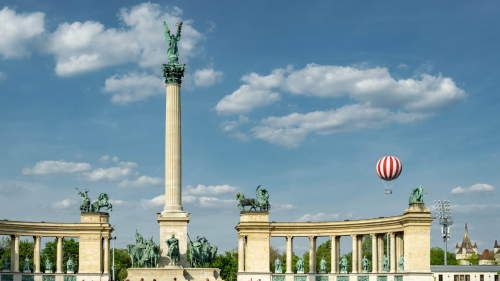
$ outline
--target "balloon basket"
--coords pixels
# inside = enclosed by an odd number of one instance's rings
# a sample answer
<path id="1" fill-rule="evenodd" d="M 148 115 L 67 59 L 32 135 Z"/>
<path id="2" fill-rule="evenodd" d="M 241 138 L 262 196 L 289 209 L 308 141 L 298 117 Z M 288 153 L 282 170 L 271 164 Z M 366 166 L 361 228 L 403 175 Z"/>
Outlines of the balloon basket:
<path id="1" fill-rule="evenodd" d="M 385 194 L 392 194 L 392 190 L 390 189 L 386 189 L 385 192 Z"/>

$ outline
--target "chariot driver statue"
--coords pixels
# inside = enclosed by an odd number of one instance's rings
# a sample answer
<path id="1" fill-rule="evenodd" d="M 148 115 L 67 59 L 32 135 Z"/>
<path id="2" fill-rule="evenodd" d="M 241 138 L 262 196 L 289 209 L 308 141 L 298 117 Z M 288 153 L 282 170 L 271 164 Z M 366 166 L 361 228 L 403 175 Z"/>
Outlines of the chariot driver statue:
<path id="1" fill-rule="evenodd" d="M 88 196 L 88 192 L 91 190 L 84 189 L 84 190 L 82 193 L 78 188 L 74 188 L 77 189 L 79 191 L 78 196 L 79 194 L 82 198 L 83 202 L 80 207 L 81 212 L 82 211 L 89 212 L 90 210 L 90 199 Z"/>
<path id="2" fill-rule="evenodd" d="M 177 42 L 181 40 L 181 29 L 183 22 L 181 22 L 177 24 L 178 28 L 176 35 L 171 35 L 167 24 L 164 20 L 163 24 L 164 28 L 164 40 L 169 41 L 169 47 L 167 52 L 169 59 L 169 63 L 172 64 L 178 64 L 178 58 L 179 54 L 178 49 Z"/>
<path id="3" fill-rule="evenodd" d="M 164 242 L 168 243 L 167 244 L 168 248 L 168 254 L 167 254 L 171 260 L 171 265 L 176 265 L 179 260 L 180 256 L 179 249 L 179 242 L 177 238 L 175 238 L 174 233 L 172 233 L 172 237 Z"/>

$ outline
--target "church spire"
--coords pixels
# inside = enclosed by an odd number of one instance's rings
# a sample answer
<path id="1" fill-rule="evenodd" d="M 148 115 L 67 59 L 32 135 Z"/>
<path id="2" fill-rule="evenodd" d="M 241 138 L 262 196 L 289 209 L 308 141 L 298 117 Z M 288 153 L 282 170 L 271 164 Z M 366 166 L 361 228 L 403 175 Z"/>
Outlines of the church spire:
<path id="1" fill-rule="evenodd" d="M 466 221 L 465 228 L 465 232 L 468 233 L 467 223 Z"/>

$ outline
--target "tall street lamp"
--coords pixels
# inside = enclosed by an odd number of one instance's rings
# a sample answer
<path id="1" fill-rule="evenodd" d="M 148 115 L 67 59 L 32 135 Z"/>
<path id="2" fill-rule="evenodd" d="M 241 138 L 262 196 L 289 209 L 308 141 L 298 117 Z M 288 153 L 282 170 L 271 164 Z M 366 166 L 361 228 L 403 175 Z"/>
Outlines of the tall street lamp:
<path id="1" fill-rule="evenodd" d="M 449 226 L 453 224 L 453 221 L 451 213 L 450 201 L 444 200 L 443 201 L 439 200 L 438 201 L 434 201 L 435 203 L 435 207 L 437 215 L 439 219 L 439 224 L 442 225 L 441 229 L 442 233 L 442 237 L 444 241 L 444 264 L 447 265 L 447 242 L 449 241 L 450 237 L 450 233 Z"/>

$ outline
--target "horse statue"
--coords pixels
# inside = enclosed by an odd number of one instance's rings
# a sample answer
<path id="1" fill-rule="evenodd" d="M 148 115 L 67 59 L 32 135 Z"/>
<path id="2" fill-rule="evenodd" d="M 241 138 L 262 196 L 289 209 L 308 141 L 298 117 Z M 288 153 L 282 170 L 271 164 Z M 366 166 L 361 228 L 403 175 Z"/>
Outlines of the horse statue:
<path id="1" fill-rule="evenodd" d="M 106 210 L 108 210 L 112 211 L 112 204 L 110 203 L 108 203 L 108 195 L 105 193 L 101 193 L 98 198 L 98 201 L 93 202 L 90 206 L 90 212 L 100 212 L 100 208 L 105 207 L 106 207 Z"/>
<path id="2" fill-rule="evenodd" d="M 258 202 L 256 199 L 252 198 L 245 198 L 244 194 L 240 192 L 239 192 L 235 194 L 236 200 L 239 200 L 238 208 L 242 211 L 245 211 L 245 206 L 250 206 L 250 212 L 253 208 L 255 211 L 258 206 Z"/>
<path id="3" fill-rule="evenodd" d="M 410 198 L 409 199 L 409 203 L 424 203 L 423 198 L 423 189 L 421 186 L 414 189 L 412 189 Z"/>
<path id="4" fill-rule="evenodd" d="M 153 241 L 153 237 L 150 237 L 149 240 L 145 240 L 136 230 L 135 239 L 136 237 L 136 245 L 130 244 L 127 245 L 127 250 L 130 257 L 133 268 L 153 267 L 157 267 L 160 255 L 159 252 L 158 247 Z"/>
<path id="5" fill-rule="evenodd" d="M 88 192 L 91 190 L 84 189 L 84 190 L 82 193 L 78 188 L 74 188 L 80 192 L 77 194 L 81 196 L 83 201 L 81 205 L 80 206 L 80 211 L 85 212 L 89 212 L 90 210 L 90 199 L 88 196 Z"/>
<path id="6" fill-rule="evenodd" d="M 239 200 L 238 208 L 242 211 L 245 211 L 245 206 L 250 206 L 250 207 L 249 211 L 253 210 L 252 209 L 256 211 L 257 207 L 262 211 L 266 211 L 270 210 L 271 206 L 268 200 L 269 198 L 269 194 L 266 189 L 259 189 L 261 185 L 259 185 L 256 190 L 256 199 L 252 198 L 245 198 L 244 194 L 240 192 L 236 193 L 236 200 Z"/>

